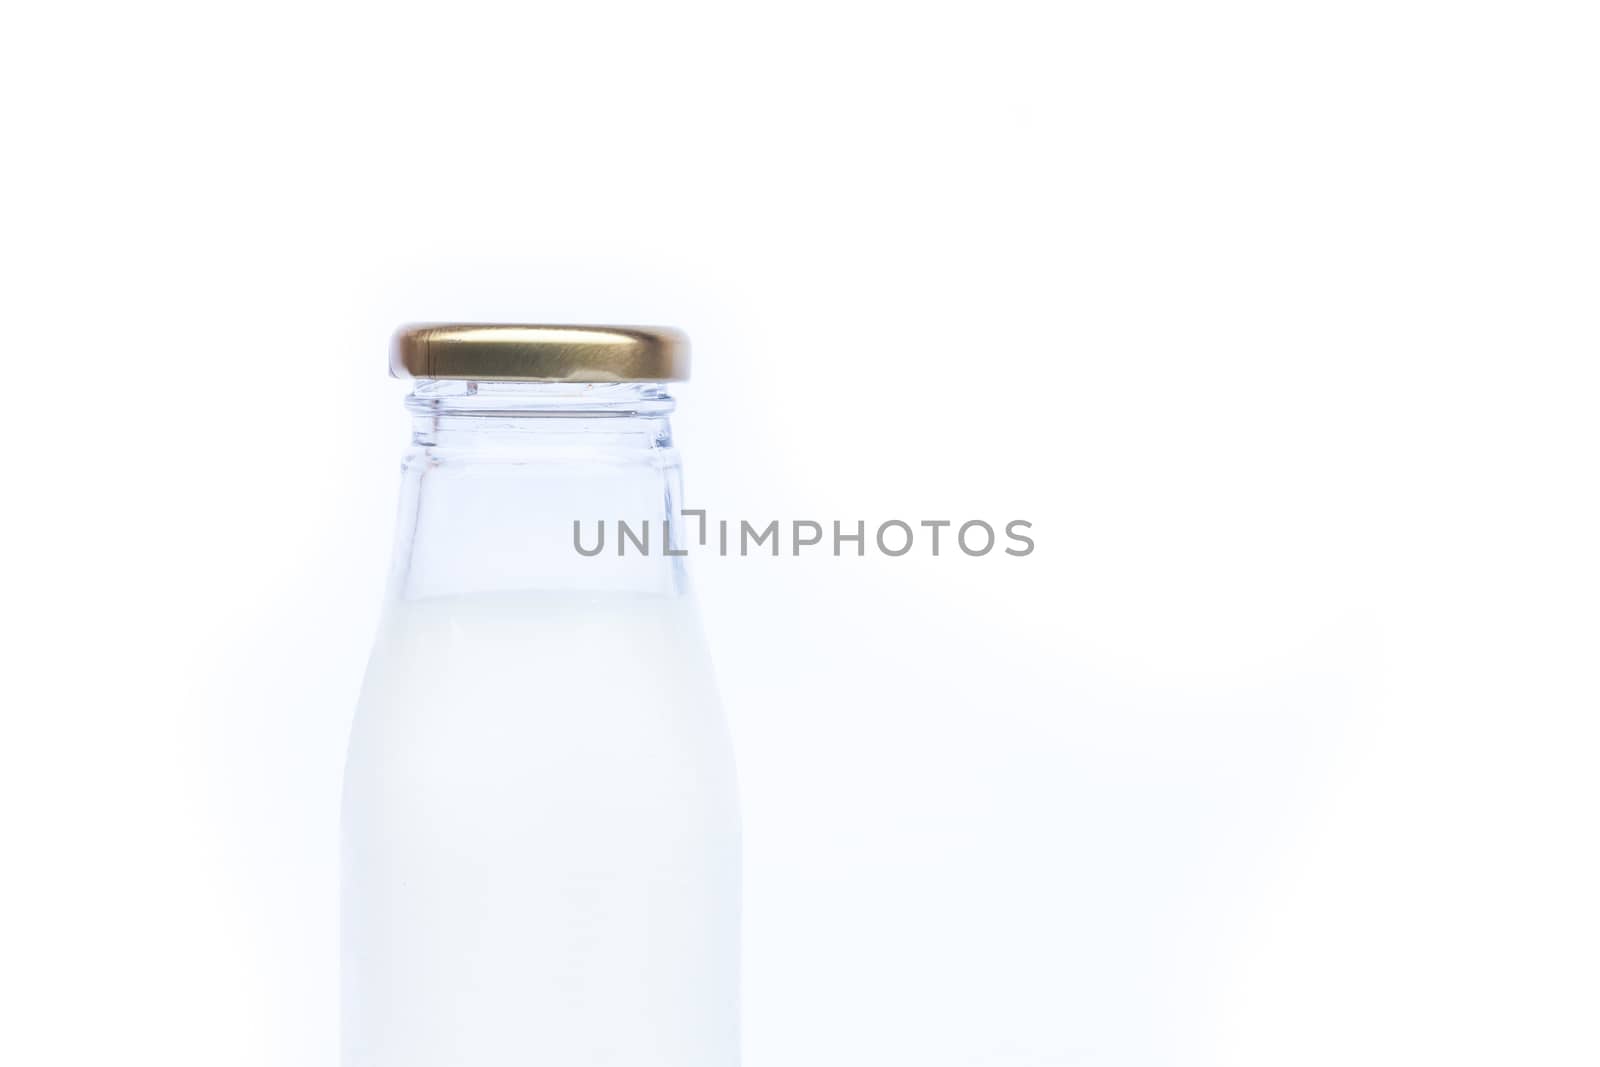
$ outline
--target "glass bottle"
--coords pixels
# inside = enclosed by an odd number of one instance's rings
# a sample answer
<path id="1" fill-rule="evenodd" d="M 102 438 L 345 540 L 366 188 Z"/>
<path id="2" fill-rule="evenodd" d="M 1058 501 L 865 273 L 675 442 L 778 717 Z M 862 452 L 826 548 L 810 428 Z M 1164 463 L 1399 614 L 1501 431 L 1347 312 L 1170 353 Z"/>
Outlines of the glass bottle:
<path id="1" fill-rule="evenodd" d="M 734 1067 L 738 1061 L 739 824 L 733 761 L 684 567 L 679 463 L 667 420 L 674 406 L 665 383 L 687 377 L 687 340 L 673 331 L 585 327 L 423 326 L 396 334 L 391 372 L 412 378 L 413 443 L 405 455 L 397 540 L 384 616 L 353 725 L 344 784 L 342 829 L 343 1067 Z M 645 551 L 617 542 L 618 521 L 650 531 Z M 604 528 L 605 550 L 589 551 Z"/>

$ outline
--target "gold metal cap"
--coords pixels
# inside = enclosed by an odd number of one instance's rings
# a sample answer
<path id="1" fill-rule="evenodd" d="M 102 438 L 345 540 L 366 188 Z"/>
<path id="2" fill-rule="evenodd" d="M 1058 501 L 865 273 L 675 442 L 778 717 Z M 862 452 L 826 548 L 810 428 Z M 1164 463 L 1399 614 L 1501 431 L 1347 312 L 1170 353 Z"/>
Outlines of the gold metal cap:
<path id="1" fill-rule="evenodd" d="M 618 382 L 627 381 L 684 381 L 689 373 L 689 343 L 686 335 L 671 328 L 581 325 L 447 324 L 413 324 L 398 329 L 391 344 L 390 371 L 394 377 L 504 381 Z"/>

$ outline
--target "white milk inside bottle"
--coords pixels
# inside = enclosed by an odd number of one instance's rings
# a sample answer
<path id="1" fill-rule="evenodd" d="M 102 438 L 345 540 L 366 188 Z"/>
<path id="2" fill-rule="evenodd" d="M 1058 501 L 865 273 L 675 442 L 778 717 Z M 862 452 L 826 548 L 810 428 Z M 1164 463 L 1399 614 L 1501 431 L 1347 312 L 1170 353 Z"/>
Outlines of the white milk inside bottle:
<path id="1" fill-rule="evenodd" d="M 682 537 L 671 525 L 678 502 L 678 468 L 665 418 L 672 403 L 656 382 L 483 381 L 446 375 L 552 371 L 551 359 L 591 359 L 597 375 L 618 372 L 614 347 L 574 357 L 570 341 L 552 352 L 541 327 L 432 327 L 401 331 L 394 356 L 400 372 L 426 373 L 410 403 L 418 425 L 406 464 L 394 577 L 353 727 L 346 771 L 343 822 L 343 1038 L 345 1067 L 524 1067 L 531 1064 L 730 1067 L 738 1063 L 739 828 L 731 752 L 681 557 L 662 552 Z M 576 551 L 574 521 L 593 532 L 621 520 L 652 525 L 651 552 Z M 682 340 L 665 331 L 630 331 L 657 361 L 644 371 L 681 377 Z"/>

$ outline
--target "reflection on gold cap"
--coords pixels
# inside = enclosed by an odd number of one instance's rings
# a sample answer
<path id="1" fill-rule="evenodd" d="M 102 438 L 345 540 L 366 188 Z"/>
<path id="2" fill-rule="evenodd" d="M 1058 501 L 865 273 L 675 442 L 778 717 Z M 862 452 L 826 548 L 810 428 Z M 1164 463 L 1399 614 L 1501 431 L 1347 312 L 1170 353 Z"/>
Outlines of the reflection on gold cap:
<path id="1" fill-rule="evenodd" d="M 418 324 L 401 327 L 392 340 L 389 372 L 397 377 L 499 381 L 621 382 L 628 381 L 687 381 L 690 347 L 686 335 L 672 328 L 581 325 L 450 324 Z"/>

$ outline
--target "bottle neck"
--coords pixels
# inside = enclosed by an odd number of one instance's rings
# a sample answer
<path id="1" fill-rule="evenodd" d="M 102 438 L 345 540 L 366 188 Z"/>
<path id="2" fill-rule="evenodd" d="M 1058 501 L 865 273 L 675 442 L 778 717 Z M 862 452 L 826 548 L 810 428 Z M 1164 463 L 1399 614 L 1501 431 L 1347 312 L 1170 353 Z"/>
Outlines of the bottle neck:
<path id="1" fill-rule="evenodd" d="M 405 404 L 419 425 L 460 417 L 494 418 L 537 417 L 666 417 L 676 407 L 665 383 L 649 382 L 590 383 L 544 382 L 490 382 L 419 379 Z M 531 421 L 527 425 L 533 429 L 540 425 Z"/>
<path id="2" fill-rule="evenodd" d="M 517 383 L 419 380 L 406 405 L 413 417 L 412 444 L 405 454 L 391 597 L 404 600 L 453 595 L 551 591 L 680 594 L 687 588 L 680 523 L 674 521 L 681 505 L 681 472 L 668 418 L 676 403 L 660 383 Z M 618 552 L 615 535 L 619 522 L 645 537 L 649 551 Z M 604 549 L 592 553 L 601 527 L 608 534 Z"/>

